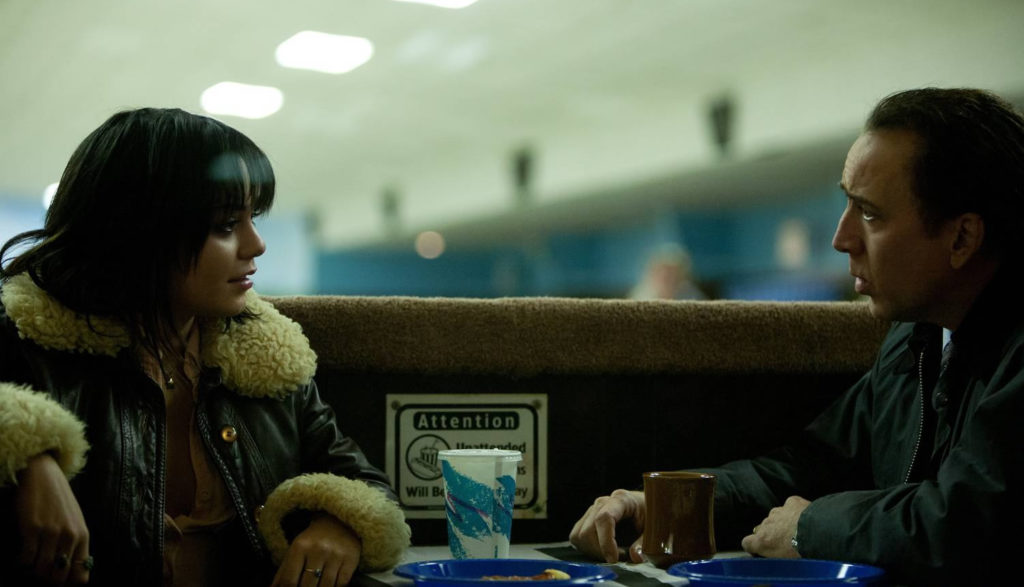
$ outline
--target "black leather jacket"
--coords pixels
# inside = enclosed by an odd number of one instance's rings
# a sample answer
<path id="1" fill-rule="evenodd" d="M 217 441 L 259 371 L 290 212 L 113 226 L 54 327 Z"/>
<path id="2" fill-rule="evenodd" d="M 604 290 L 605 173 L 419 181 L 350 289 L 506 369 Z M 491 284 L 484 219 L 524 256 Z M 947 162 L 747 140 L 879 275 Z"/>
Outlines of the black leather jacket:
<path id="1" fill-rule="evenodd" d="M 1015 572 L 1018 522 L 1024 514 L 1024 307 L 1017 298 L 1016 275 L 1005 272 L 983 293 L 952 337 L 954 354 L 940 379 L 941 330 L 934 325 L 894 323 L 871 370 L 807 428 L 803 440 L 764 457 L 734 462 L 710 471 L 719 474 L 714 515 L 722 546 L 728 548 L 789 496 L 797 494 L 813 502 L 800 516 L 797 533 L 798 550 L 803 557 L 867 563 L 887 568 L 893 581 L 910 585 L 996 585 Z"/>
<path id="2" fill-rule="evenodd" d="M 364 544 L 364 569 L 393 565 L 409 539 L 409 531 L 396 507 L 386 474 L 370 465 L 354 441 L 340 434 L 332 409 L 321 400 L 308 368 L 286 372 L 296 364 L 314 358 L 296 324 L 286 335 L 267 334 L 267 326 L 290 321 L 252 295 L 249 304 L 261 304 L 252 336 L 271 341 L 264 353 L 223 353 L 219 358 L 202 349 L 203 369 L 197 386 L 196 423 L 212 461 L 224 480 L 237 514 L 219 533 L 217 556 L 227 584 L 268 584 L 276 567 L 259 518 L 269 495 L 285 481 L 307 473 L 320 472 L 365 481 L 383 499 L 371 505 L 380 511 L 380 519 L 344 519 L 349 510 L 331 511 L 358 532 L 362 525 L 394 527 L 383 544 Z M 3 398 L 24 392 L 17 384 L 44 392 L 84 424 L 90 447 L 86 466 L 70 481 L 89 527 L 91 549 L 96 561 L 91 585 L 159 585 L 162 580 L 165 498 L 165 404 L 161 389 L 140 369 L 131 352 L 83 352 L 81 339 L 64 348 L 36 334 L 24 318 L 36 312 L 28 310 L 15 321 L 13 308 L 0 304 L 0 410 L 17 409 Z M 286 541 L 291 538 L 312 493 L 325 491 L 314 483 L 306 487 L 291 487 L 274 516 Z M 338 488 L 338 503 L 353 502 L 356 518 L 373 495 L 347 493 L 348 485 Z M 9 554 L 18 553 L 19 538 L 2 549 Z M 22 303 L 16 296 L 4 296 L 8 306 Z M 6 541 L 13 536 L 8 525 L 3 532 Z M 229 328 L 224 341 L 236 335 Z M 31 292 L 34 285 L 18 284 Z"/>

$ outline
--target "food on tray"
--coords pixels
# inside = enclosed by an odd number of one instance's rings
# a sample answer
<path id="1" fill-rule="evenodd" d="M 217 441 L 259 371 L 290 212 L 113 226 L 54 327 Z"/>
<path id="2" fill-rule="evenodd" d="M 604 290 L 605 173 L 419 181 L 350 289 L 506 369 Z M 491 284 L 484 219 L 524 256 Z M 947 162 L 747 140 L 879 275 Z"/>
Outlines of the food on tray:
<path id="1" fill-rule="evenodd" d="M 526 581 L 549 580 L 565 580 L 570 579 L 570 575 L 562 571 L 555 569 L 546 569 L 541 573 L 533 576 L 505 575 L 492 575 L 480 577 L 482 580 L 499 581 Z"/>

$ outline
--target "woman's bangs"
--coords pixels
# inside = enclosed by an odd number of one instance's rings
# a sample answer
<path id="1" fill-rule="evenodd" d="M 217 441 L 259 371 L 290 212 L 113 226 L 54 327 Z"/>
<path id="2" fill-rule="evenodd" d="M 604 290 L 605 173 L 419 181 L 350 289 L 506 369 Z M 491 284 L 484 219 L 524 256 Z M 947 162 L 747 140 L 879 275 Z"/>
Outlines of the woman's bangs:
<path id="1" fill-rule="evenodd" d="M 269 211 L 274 202 L 276 181 L 270 162 L 262 152 L 257 150 L 245 159 L 249 177 L 249 193 L 250 205 L 254 214 L 259 215 Z"/>
<path id="2" fill-rule="evenodd" d="M 216 157 L 210 168 L 210 177 L 213 189 L 212 208 L 219 210 L 239 210 L 249 207 L 257 214 L 264 212 L 271 207 L 274 197 L 274 180 L 273 173 L 265 157 L 248 153 L 227 152 Z"/>

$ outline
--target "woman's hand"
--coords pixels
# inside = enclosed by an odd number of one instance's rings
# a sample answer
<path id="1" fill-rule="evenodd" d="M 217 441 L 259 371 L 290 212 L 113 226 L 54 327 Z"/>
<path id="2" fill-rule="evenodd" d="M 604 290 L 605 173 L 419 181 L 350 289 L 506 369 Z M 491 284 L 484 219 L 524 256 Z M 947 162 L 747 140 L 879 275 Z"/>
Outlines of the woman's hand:
<path id="1" fill-rule="evenodd" d="M 272 587 L 297 586 L 309 587 L 316 586 L 343 586 L 348 584 L 359 563 L 361 555 L 361 540 L 350 528 L 332 516 L 324 513 L 316 513 L 309 526 L 292 541 L 274 579 Z"/>
<path id="2" fill-rule="evenodd" d="M 45 584 L 55 585 L 84 584 L 88 582 L 92 563 L 89 553 L 89 532 L 79 505 L 62 470 L 51 455 L 44 453 L 30 460 L 27 467 L 18 473 L 18 483 L 15 493 L 15 507 L 19 533 L 23 541 L 18 560 L 26 574 Z"/>

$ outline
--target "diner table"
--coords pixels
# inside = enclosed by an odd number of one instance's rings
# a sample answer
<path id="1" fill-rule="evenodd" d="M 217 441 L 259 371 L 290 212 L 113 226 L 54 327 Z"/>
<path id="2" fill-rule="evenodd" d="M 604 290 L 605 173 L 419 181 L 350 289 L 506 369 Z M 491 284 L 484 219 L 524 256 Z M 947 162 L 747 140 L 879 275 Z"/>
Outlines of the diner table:
<path id="1" fill-rule="evenodd" d="M 602 587 L 661 587 L 665 585 L 681 586 L 689 584 L 685 578 L 674 576 L 648 562 L 641 563 L 619 562 L 614 564 L 600 563 L 602 566 L 611 567 L 618 577 L 610 581 L 602 582 Z M 573 548 L 569 542 L 541 544 L 511 544 L 509 558 L 518 559 L 550 559 L 574 562 L 596 563 Z M 353 578 L 352 584 L 358 587 L 412 587 L 413 581 L 396 575 L 390 570 L 358 575 Z M 452 559 L 447 545 L 419 546 L 410 547 L 399 564 L 426 561 Z M 714 558 L 750 557 L 744 551 L 727 551 L 716 554 Z"/>

